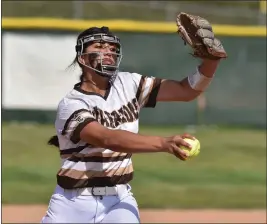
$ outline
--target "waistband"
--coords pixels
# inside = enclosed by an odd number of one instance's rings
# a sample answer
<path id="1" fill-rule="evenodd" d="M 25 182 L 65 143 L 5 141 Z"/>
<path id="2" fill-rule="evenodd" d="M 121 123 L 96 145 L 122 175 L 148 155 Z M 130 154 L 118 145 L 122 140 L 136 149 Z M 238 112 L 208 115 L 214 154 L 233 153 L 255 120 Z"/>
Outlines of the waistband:
<path id="1" fill-rule="evenodd" d="M 125 184 L 121 185 L 118 185 L 110 187 L 89 187 L 85 188 L 69 189 L 64 189 L 58 185 L 57 186 L 55 192 L 62 193 L 71 193 L 76 194 L 76 196 L 80 195 L 93 196 L 117 196 L 122 194 L 126 192 L 131 190 L 131 188 L 129 184 Z"/>

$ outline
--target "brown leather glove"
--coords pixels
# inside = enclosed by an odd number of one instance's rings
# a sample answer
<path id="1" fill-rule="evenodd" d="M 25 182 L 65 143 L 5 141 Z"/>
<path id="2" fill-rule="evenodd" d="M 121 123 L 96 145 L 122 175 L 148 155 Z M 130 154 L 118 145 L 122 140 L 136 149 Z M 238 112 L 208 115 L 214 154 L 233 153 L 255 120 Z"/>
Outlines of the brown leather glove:
<path id="1" fill-rule="evenodd" d="M 215 60 L 223 58 L 227 58 L 227 54 L 223 47 L 221 43 L 218 39 L 214 37 L 214 35 L 211 24 L 205 19 L 198 16 L 192 15 L 182 12 L 177 15 L 176 22 L 178 29 L 178 33 L 186 44 L 190 45 L 193 49 L 193 56 L 198 58 Z"/>

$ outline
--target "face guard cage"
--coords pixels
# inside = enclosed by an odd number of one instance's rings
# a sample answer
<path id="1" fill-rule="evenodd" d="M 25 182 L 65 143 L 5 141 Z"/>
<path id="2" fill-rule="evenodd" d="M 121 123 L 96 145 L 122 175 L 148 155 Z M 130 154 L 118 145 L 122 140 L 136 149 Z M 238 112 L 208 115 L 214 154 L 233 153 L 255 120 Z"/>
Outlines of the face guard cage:
<path id="1" fill-rule="evenodd" d="M 120 40 L 118 37 L 110 35 L 104 34 L 96 34 L 92 35 L 89 35 L 78 39 L 76 47 L 76 51 L 78 56 L 88 54 L 94 57 L 100 56 L 100 65 L 95 68 L 94 69 L 91 65 L 87 65 L 83 64 L 85 66 L 95 71 L 100 75 L 107 77 L 115 77 L 118 71 L 120 63 L 121 63 L 122 55 L 122 51 L 121 47 Z M 88 43 L 91 42 L 104 42 L 113 43 L 115 44 L 117 48 L 116 52 L 111 52 L 105 53 L 97 52 L 83 53 L 84 48 L 84 44 Z M 113 65 L 103 64 L 103 58 L 104 54 L 107 54 L 116 55 L 115 65 Z"/>

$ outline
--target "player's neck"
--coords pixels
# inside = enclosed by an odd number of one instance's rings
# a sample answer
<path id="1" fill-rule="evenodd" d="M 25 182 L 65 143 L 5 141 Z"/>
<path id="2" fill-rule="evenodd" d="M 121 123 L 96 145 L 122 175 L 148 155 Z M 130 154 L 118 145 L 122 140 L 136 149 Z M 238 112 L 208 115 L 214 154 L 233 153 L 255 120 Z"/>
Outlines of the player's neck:
<path id="1" fill-rule="evenodd" d="M 84 81 L 81 86 L 82 89 L 88 92 L 94 92 L 103 95 L 105 95 L 105 93 L 109 86 L 109 82 L 108 78 L 104 77 L 101 76 L 96 74 L 92 74 L 88 73 L 89 74 L 84 74 Z"/>

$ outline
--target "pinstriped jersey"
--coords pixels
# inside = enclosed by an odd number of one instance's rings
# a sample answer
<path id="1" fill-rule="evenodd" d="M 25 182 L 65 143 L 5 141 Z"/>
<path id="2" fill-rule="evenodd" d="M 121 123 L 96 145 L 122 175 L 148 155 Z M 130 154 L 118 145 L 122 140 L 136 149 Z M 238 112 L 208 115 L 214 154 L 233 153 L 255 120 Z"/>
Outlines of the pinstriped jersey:
<path id="1" fill-rule="evenodd" d="M 60 186 L 66 189 L 98 186 L 114 186 L 118 184 L 126 184 L 132 180 L 134 172 L 130 153 L 115 152 L 107 148 L 102 148 L 93 145 L 88 142 L 83 142 L 79 137 L 82 129 L 89 123 L 95 121 L 110 129 L 118 129 L 138 133 L 139 127 L 139 117 L 140 109 L 144 107 L 155 107 L 157 94 L 160 86 L 161 80 L 157 78 L 144 76 L 136 73 L 119 72 L 113 83 L 106 92 L 104 97 L 95 93 L 85 91 L 80 88 L 81 83 L 76 84 L 72 90 L 61 100 L 58 106 L 57 115 L 55 125 L 60 146 L 61 167 L 57 174 L 57 181 Z"/>

